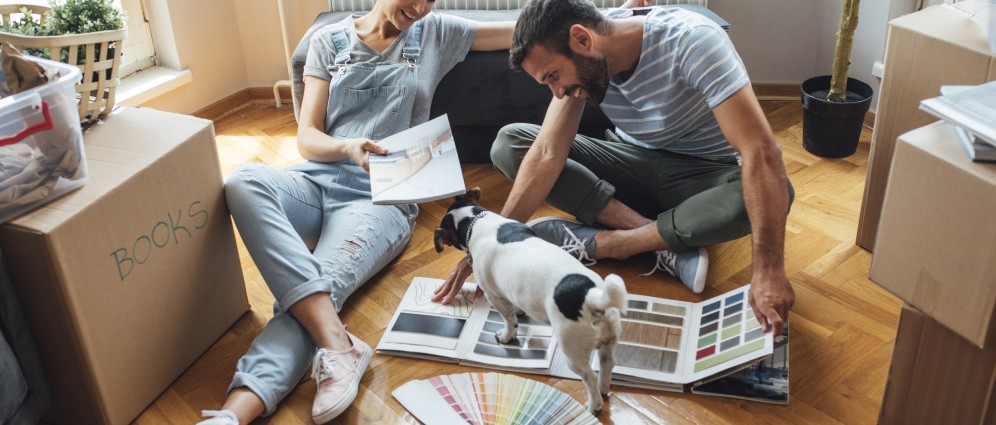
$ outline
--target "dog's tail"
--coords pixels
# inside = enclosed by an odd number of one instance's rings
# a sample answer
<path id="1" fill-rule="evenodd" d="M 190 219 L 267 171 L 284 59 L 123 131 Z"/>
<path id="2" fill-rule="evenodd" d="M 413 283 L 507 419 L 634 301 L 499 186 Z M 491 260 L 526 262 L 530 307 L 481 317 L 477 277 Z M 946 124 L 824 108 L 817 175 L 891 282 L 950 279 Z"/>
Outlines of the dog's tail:
<path id="1" fill-rule="evenodd" d="M 603 311 L 614 307 L 619 309 L 620 313 L 625 314 L 627 309 L 627 292 L 622 278 L 615 274 L 609 274 L 604 278 L 603 297 L 595 301 L 595 307 Z"/>

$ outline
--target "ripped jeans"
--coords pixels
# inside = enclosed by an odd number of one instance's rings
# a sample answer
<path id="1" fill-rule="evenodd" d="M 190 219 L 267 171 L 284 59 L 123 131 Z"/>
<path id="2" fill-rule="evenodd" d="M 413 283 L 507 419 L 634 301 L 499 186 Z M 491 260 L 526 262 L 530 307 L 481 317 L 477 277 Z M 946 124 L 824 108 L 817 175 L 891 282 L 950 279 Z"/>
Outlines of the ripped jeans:
<path id="1" fill-rule="evenodd" d="M 266 407 L 265 415 L 271 414 L 279 403 L 297 384 L 307 371 L 316 348 L 307 331 L 289 312 L 290 306 L 311 294 L 322 292 L 329 294 L 338 313 L 349 295 L 400 254 L 410 239 L 418 209 L 415 204 L 394 206 L 371 204 L 369 174 L 351 161 L 331 164 L 306 163 L 283 170 L 260 164 L 243 164 L 227 178 L 225 189 L 228 205 L 245 246 L 275 298 L 274 315 L 239 361 L 229 390 L 245 386 L 262 399 Z"/>

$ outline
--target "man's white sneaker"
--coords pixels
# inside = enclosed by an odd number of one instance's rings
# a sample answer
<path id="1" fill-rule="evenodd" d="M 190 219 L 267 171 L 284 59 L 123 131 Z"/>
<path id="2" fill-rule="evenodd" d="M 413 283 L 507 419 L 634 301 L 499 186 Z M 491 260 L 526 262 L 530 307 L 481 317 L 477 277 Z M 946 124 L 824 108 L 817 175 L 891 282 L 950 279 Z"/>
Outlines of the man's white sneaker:
<path id="1" fill-rule="evenodd" d="M 640 276 L 647 276 L 658 270 L 663 270 L 674 276 L 679 278 L 685 285 L 695 293 L 701 293 L 704 289 L 708 267 L 708 254 L 705 248 L 700 247 L 677 253 L 668 250 L 656 251 L 657 260 L 653 269 L 649 272 Z"/>

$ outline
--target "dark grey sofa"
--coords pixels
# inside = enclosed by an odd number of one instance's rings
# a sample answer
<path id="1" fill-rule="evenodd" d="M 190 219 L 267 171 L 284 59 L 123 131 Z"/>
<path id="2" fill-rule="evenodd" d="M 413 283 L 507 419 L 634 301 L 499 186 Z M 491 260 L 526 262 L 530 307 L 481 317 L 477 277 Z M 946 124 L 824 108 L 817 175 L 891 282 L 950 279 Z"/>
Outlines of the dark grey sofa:
<path id="1" fill-rule="evenodd" d="M 461 163 L 490 163 L 490 148 L 499 129 L 507 124 L 518 122 L 541 123 L 552 96 L 550 90 L 522 72 L 515 72 L 508 68 L 508 51 L 470 52 L 465 60 L 452 69 L 441 81 L 435 93 L 431 109 L 431 117 L 448 114 Z M 294 108 L 297 115 L 303 90 L 303 70 L 311 35 L 316 29 L 340 21 L 350 14 L 363 14 L 363 11 L 332 11 L 320 14 L 293 53 L 291 61 L 293 71 L 292 80 Z M 483 22 L 500 21 L 513 21 L 519 16 L 519 10 L 478 10 L 441 8 L 438 0 L 433 13 L 449 14 Z M 605 130 L 613 126 L 599 109 L 589 105 L 584 112 L 580 132 L 595 137 L 604 137 Z M 681 4 L 672 6 L 688 8 L 711 17 L 726 28 L 726 22 L 700 4 Z"/>

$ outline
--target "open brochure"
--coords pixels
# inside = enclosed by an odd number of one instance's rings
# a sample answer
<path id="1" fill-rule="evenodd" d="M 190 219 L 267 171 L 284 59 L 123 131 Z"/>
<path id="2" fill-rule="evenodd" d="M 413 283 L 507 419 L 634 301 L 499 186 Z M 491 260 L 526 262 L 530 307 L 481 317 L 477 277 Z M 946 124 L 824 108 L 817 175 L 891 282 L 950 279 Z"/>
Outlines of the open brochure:
<path id="1" fill-rule="evenodd" d="M 763 333 L 747 301 L 748 285 L 698 304 L 631 294 L 628 298 L 628 313 L 622 319 L 622 331 L 615 355 L 616 365 L 613 371 L 613 384 L 681 392 L 689 384 L 728 374 L 734 370 L 771 354 L 775 343 L 772 333 Z M 500 315 L 492 309 L 484 296 L 476 293 L 476 284 L 468 283 L 450 306 L 431 302 L 432 292 L 442 284 L 442 280 L 416 277 L 409 288 L 377 347 L 378 353 L 415 357 L 480 367 L 579 379 L 567 366 L 550 325 L 525 316 L 519 318 L 518 338 L 507 344 L 497 343 L 494 333 L 504 326 Z M 592 354 L 591 367 L 598 369 L 597 355 Z"/>
<path id="2" fill-rule="evenodd" d="M 381 140 L 377 143 L 389 150 L 387 155 L 370 154 L 369 162 L 372 199 L 374 204 L 399 204 L 425 202 L 461 194 L 466 191 L 455 144 L 446 114 L 429 121 Z"/>
<path id="3" fill-rule="evenodd" d="M 773 352 L 759 361 L 749 364 L 742 368 L 738 368 L 725 376 L 696 383 L 691 385 L 691 393 L 728 397 L 779 404 L 789 404 L 789 327 L 786 321 L 782 334 L 774 337 L 774 345 Z"/>
<path id="4" fill-rule="evenodd" d="M 957 127 L 961 127 L 981 141 L 996 146 L 996 116 L 996 81 L 974 86 L 965 87 L 951 86 L 942 87 L 942 96 L 922 100 L 920 104 L 921 109 L 947 121 Z"/>

